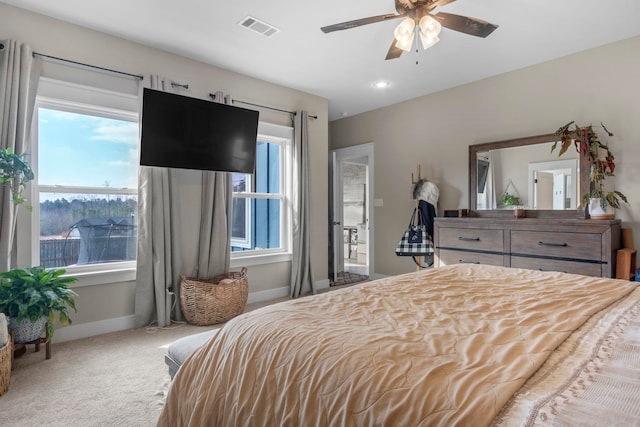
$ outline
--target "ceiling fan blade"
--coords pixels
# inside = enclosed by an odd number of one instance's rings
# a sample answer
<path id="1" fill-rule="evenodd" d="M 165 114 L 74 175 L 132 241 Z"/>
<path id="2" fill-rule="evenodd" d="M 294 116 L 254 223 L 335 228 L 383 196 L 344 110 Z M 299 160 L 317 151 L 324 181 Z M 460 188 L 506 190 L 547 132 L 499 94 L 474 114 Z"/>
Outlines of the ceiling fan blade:
<path id="1" fill-rule="evenodd" d="M 385 15 L 381 15 L 365 18 L 349 21 L 344 22 L 328 26 L 322 27 L 321 29 L 324 33 L 328 33 L 336 31 L 349 29 L 368 24 L 390 20 L 395 19 L 402 18 L 406 16 L 406 14 L 389 14 Z"/>
<path id="2" fill-rule="evenodd" d="M 485 38 L 492 33 L 498 26 L 479 19 L 448 13 L 440 12 L 432 16 L 439 20 L 442 26 L 457 31 L 471 35 Z"/>
<path id="3" fill-rule="evenodd" d="M 403 52 L 403 50 L 397 47 L 396 44 L 396 40 L 394 39 L 391 45 L 385 58 L 385 60 L 395 59 L 400 57 Z"/>

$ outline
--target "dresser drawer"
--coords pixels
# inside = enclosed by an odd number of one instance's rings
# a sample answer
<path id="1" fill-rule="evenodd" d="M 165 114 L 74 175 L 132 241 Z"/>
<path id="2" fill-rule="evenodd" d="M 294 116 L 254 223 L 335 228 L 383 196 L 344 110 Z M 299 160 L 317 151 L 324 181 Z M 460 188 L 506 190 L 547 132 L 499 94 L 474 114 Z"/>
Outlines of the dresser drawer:
<path id="1" fill-rule="evenodd" d="M 503 252 L 503 242 L 504 230 L 500 229 L 448 228 L 441 227 L 439 230 L 437 246 L 447 248 L 490 251 L 497 252 Z"/>
<path id="2" fill-rule="evenodd" d="M 567 261 L 539 258 L 511 256 L 511 267 L 545 271 L 556 271 L 597 277 L 602 275 L 602 264 L 573 261 Z"/>
<path id="3" fill-rule="evenodd" d="M 505 257 L 500 254 L 492 254 L 473 252 L 450 250 L 441 249 L 439 252 L 439 257 L 438 266 L 466 263 L 485 264 L 499 266 L 504 266 Z"/>
<path id="4" fill-rule="evenodd" d="M 561 232 L 540 232 L 512 230 L 510 235 L 511 239 L 511 246 L 510 253 L 516 254 L 538 255 L 548 257 L 558 257 L 575 259 L 594 260 L 600 260 L 602 256 L 601 242 L 602 238 L 601 234 Z"/>

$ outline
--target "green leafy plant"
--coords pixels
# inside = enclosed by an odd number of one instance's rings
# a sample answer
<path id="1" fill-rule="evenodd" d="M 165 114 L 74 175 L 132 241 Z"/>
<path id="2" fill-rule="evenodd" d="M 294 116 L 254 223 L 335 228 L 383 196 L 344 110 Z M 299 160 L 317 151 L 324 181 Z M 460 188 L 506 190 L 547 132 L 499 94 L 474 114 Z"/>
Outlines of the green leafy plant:
<path id="1" fill-rule="evenodd" d="M 77 279 L 73 277 L 63 276 L 66 271 L 62 269 L 48 270 L 41 266 L 22 269 L 14 269 L 7 272 L 0 273 L 0 309 L 3 313 L 19 322 L 26 318 L 35 323 L 39 318 L 47 317 L 49 338 L 53 336 L 56 317 L 63 326 L 71 323 L 68 310 L 70 308 L 77 312 L 74 299 L 77 295 L 74 291 L 68 288 L 69 284 L 74 283 Z"/>
<path id="2" fill-rule="evenodd" d="M 34 175 L 33 171 L 26 160 L 26 154 L 15 154 L 11 148 L 4 148 L 0 150 L 0 185 L 9 188 L 11 192 L 13 201 L 15 205 L 20 205 L 26 201 L 22 194 L 28 182 L 34 179 Z M 27 209 L 31 210 L 31 206 L 27 206 Z"/>
<path id="3" fill-rule="evenodd" d="M 582 195 L 581 203 L 583 208 L 587 206 L 591 198 L 599 198 L 601 206 L 604 210 L 608 204 L 614 208 L 620 208 L 622 202 L 628 203 L 626 196 L 619 191 L 615 190 L 608 191 L 604 189 L 604 182 L 607 177 L 614 176 L 615 168 L 615 158 L 608 146 L 600 140 L 592 125 L 581 127 L 571 121 L 557 130 L 555 134 L 557 139 L 552 146 L 551 151 L 555 150 L 560 143 L 559 156 L 563 154 L 573 145 L 578 153 L 586 158 L 590 165 L 590 180 L 592 184 L 589 190 Z M 608 136 L 614 135 L 601 122 L 601 126 Z"/>
<path id="4" fill-rule="evenodd" d="M 522 205 L 522 201 L 520 197 L 511 194 L 507 192 L 505 192 L 502 196 L 500 201 L 501 205 L 508 206 L 517 206 Z"/>

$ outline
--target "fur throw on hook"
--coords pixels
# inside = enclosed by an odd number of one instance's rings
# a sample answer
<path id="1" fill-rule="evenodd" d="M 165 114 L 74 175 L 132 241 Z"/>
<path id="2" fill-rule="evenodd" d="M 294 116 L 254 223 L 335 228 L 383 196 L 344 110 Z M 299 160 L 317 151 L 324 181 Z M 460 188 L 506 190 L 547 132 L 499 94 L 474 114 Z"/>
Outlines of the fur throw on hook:
<path id="1" fill-rule="evenodd" d="M 431 204 L 436 207 L 438 202 L 439 196 L 439 188 L 432 182 L 428 181 L 424 179 L 420 179 L 414 184 L 413 191 L 413 199 L 417 199 L 422 200 Z"/>

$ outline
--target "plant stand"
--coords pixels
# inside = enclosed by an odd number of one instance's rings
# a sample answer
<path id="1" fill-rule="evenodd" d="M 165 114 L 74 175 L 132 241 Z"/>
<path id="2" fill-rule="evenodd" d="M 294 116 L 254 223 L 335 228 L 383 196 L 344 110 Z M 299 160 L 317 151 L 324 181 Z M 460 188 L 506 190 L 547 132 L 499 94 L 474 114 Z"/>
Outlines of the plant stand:
<path id="1" fill-rule="evenodd" d="M 35 352 L 39 352 L 41 344 L 45 344 L 45 359 L 47 360 L 51 359 L 51 340 L 49 336 L 48 329 L 48 321 L 45 330 L 45 336 L 38 338 L 35 340 L 23 343 L 14 343 L 13 351 L 11 356 L 12 360 L 12 367 L 13 365 L 13 360 L 15 356 L 19 356 L 25 353 L 28 345 L 35 345 Z"/>

